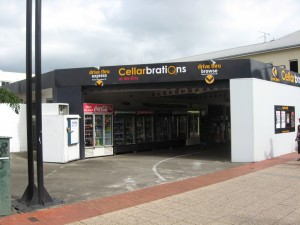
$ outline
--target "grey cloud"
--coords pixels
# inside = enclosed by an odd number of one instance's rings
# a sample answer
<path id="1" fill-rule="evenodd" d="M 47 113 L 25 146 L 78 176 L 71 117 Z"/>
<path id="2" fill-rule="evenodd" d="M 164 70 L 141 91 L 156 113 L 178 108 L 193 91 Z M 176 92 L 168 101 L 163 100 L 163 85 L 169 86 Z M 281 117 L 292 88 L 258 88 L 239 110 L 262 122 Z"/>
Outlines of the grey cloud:
<path id="1" fill-rule="evenodd" d="M 190 0 L 166 0 L 162 1 L 146 0 L 96 0 L 44 0 L 42 16 L 43 27 L 42 38 L 42 68 L 44 72 L 60 68 L 96 66 L 160 62 L 197 54 L 256 43 L 260 42 L 258 30 L 262 29 L 274 34 L 275 38 L 282 36 L 299 29 L 299 16 L 295 12 L 299 11 L 299 4 L 297 0 L 288 0 L 290 11 L 283 15 L 274 13 L 281 1 L 275 0 L 263 2 L 254 0 L 247 4 L 247 8 L 238 0 L 212 0 L 208 1 Z M 15 0 L 6 1 L 0 0 L 1 7 L 0 12 L 0 69 L 8 71 L 14 71 L 25 72 L 25 1 Z M 272 9 L 264 10 L 267 5 Z M 266 15 L 259 15 L 265 11 Z M 264 21 L 271 21 L 265 25 Z M 256 15 L 255 19 L 250 15 Z"/>

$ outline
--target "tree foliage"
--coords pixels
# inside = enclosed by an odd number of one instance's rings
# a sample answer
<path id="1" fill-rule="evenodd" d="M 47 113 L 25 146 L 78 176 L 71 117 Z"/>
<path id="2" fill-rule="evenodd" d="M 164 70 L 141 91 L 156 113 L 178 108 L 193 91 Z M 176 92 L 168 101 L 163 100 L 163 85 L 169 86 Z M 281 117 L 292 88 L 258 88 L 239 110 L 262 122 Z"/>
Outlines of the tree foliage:
<path id="1" fill-rule="evenodd" d="M 7 89 L 0 87 L 0 103 L 4 103 L 9 105 L 10 109 L 11 107 L 18 115 L 20 108 L 20 98 L 14 94 L 14 93 Z"/>

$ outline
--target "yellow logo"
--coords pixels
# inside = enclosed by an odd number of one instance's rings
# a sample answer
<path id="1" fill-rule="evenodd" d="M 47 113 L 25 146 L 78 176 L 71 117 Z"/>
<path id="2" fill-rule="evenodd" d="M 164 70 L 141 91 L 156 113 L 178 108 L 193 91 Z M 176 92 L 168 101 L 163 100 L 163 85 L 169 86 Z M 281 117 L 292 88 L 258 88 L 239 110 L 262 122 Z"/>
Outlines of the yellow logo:
<path id="1" fill-rule="evenodd" d="M 205 77 L 205 82 L 208 84 L 212 84 L 214 81 L 214 76 L 210 74 Z"/>
<path id="2" fill-rule="evenodd" d="M 274 77 L 277 77 L 277 73 L 278 75 L 276 67 L 273 67 L 272 69 L 272 73 Z"/>
<path id="3" fill-rule="evenodd" d="M 103 86 L 104 84 L 102 80 L 97 80 L 95 84 L 97 86 Z"/>

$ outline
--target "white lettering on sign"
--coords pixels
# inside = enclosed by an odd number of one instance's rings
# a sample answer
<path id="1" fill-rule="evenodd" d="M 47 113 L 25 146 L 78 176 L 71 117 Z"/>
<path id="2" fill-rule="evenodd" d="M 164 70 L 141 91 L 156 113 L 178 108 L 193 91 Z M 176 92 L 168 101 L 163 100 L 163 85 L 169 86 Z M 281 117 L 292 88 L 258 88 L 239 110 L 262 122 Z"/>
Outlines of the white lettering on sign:
<path id="1" fill-rule="evenodd" d="M 99 113 L 112 113 L 113 111 L 113 105 L 107 104 L 98 104 L 88 103 L 84 103 L 84 112 L 90 112 L 94 113 L 92 112 Z"/>
<path id="2" fill-rule="evenodd" d="M 94 112 L 110 112 L 113 110 L 106 105 L 101 105 L 103 106 L 95 106 L 94 108 Z"/>

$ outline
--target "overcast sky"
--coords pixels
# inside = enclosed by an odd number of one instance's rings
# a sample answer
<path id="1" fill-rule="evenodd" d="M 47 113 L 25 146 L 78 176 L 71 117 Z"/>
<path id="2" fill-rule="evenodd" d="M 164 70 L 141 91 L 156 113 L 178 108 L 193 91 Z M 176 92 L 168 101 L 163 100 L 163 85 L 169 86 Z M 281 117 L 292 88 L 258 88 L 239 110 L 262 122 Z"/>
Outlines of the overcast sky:
<path id="1" fill-rule="evenodd" d="M 147 63 L 154 63 L 194 55 L 247 45 L 256 44 L 264 41 L 263 34 L 258 31 L 269 33 L 266 40 L 277 39 L 300 29 L 300 0 L 294 0 L 195 0 L 61 0 L 42 0 L 42 72 L 48 72 L 56 69 L 81 67 Z M 26 18 L 26 0 L 0 0 L 0 70 L 12 72 L 25 72 Z"/>

